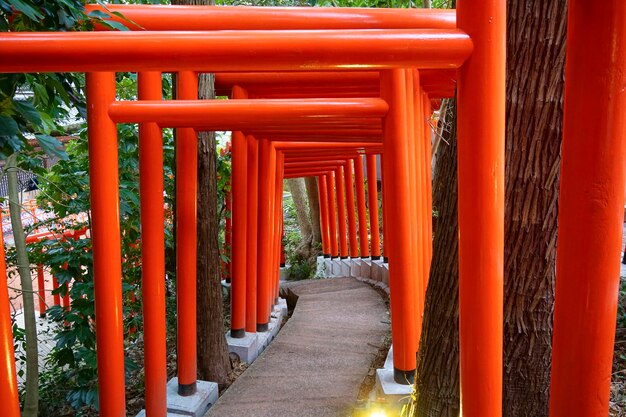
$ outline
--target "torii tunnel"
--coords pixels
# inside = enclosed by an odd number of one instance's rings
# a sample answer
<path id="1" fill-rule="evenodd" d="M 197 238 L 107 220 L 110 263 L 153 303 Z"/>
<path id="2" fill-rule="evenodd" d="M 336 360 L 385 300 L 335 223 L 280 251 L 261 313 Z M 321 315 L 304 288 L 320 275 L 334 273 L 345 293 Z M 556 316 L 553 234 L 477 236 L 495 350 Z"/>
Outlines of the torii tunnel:
<path id="1" fill-rule="evenodd" d="M 162 128 L 176 127 L 178 359 L 179 393 L 193 394 L 196 382 L 196 209 L 197 131 L 232 130 L 232 337 L 265 331 L 278 288 L 283 178 L 317 176 L 324 252 L 327 257 L 381 257 L 375 181 L 368 181 L 369 204 L 365 202 L 363 174 L 376 179 L 375 157 L 382 156 L 384 257 L 388 258 L 394 369 L 397 382 L 407 381 L 414 374 L 432 249 L 430 117 L 432 100 L 456 95 L 458 105 L 460 363 L 462 411 L 465 417 L 502 416 L 505 81 L 505 0 L 458 0 L 457 10 L 237 7 L 108 5 L 139 26 L 127 32 L 0 33 L 0 72 L 86 72 L 93 251 L 97 325 L 97 350 L 100 416 L 124 417 L 125 401 L 117 141 L 117 123 L 139 123 L 143 317 L 145 333 L 145 398 L 148 417 L 166 416 L 166 350 Z M 623 217 L 626 57 L 626 3 L 622 0 L 595 2 L 571 0 L 568 12 L 565 106 L 558 227 L 557 272 L 550 405 L 551 417 L 606 417 L 608 410 Z M 20 416 L 6 282 L 0 279 L 0 400 L 5 417 Z M 138 100 L 116 101 L 115 72 L 138 72 Z M 216 73 L 216 88 L 231 100 L 198 100 L 198 73 Z M 177 72 L 177 99 L 162 100 L 161 73 Z M 0 256 L 0 272 L 6 273 L 4 256 Z"/>

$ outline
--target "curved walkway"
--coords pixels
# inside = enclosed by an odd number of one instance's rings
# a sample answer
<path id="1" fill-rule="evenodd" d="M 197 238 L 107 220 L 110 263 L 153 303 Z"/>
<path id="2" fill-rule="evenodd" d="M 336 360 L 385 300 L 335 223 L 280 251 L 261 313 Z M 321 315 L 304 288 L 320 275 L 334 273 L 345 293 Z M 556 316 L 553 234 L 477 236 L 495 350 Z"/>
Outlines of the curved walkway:
<path id="1" fill-rule="evenodd" d="M 369 371 L 369 367 L 388 331 L 389 316 L 383 298 L 368 285 L 351 278 L 335 278 L 289 283 L 282 288 L 289 293 L 288 302 L 297 297 L 297 304 L 293 313 L 276 338 L 257 360 L 238 378 L 209 411 L 205 417 L 338 417 L 349 416 L 351 408 L 355 403 L 360 386 Z"/>

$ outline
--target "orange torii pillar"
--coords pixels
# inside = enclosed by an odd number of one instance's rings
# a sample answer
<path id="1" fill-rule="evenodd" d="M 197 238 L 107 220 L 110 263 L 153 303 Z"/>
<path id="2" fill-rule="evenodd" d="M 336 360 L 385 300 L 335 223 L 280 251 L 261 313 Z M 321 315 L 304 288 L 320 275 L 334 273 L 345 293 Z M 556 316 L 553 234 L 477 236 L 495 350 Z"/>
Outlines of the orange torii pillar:
<path id="1" fill-rule="evenodd" d="M 426 273 L 424 281 L 424 292 L 428 284 L 432 255 L 432 164 L 432 129 L 430 121 L 432 114 L 431 102 L 427 93 L 422 93 L 422 98 L 423 102 L 422 106 L 424 113 L 424 124 L 423 122 L 424 131 L 423 144 L 425 145 L 424 156 L 424 168 L 425 184 L 426 188 L 425 192 L 426 200 L 425 210 L 426 230 L 427 237 L 425 241 L 426 245 Z"/>
<path id="2" fill-rule="evenodd" d="M 419 89 L 420 82 L 418 78 L 414 80 L 413 73 L 410 69 L 404 69 L 407 114 L 407 147 L 412 158 L 409 158 L 409 174 L 414 193 L 408 200 L 410 205 L 410 211 L 415 214 L 410 217 L 410 229 L 406 231 L 411 241 L 412 260 L 413 268 L 417 271 L 416 280 L 413 286 L 415 293 L 414 323 L 415 327 L 416 346 L 418 347 L 421 334 L 422 317 L 425 295 L 422 290 L 425 272 L 423 259 L 424 255 L 423 232 L 423 206 L 422 202 L 425 202 L 422 171 L 422 150 L 421 143 L 423 130 L 419 122 L 421 118 L 421 98 L 416 104 L 415 95 L 415 88 Z"/>
<path id="3" fill-rule="evenodd" d="M 335 169 L 336 175 L 336 180 L 335 187 L 337 202 L 337 211 L 339 247 L 339 255 L 342 260 L 348 258 L 348 246 L 347 239 L 345 201 L 344 178 L 344 166 L 339 166 Z"/>
<path id="4" fill-rule="evenodd" d="M 156 123 L 141 123 L 139 127 L 139 163 L 141 234 L 142 278 L 141 292 L 144 328 L 145 408 L 147 415 L 165 416 L 167 412 L 166 395 L 167 374 L 166 363 L 166 324 L 163 318 L 165 314 L 165 272 L 164 199 L 163 195 L 164 183 L 162 131 Z M 162 98 L 162 87 L 161 72 L 139 72 L 138 77 L 138 100 L 158 100 Z"/>
<path id="5" fill-rule="evenodd" d="M 257 321 L 257 239 L 258 225 L 257 221 L 258 217 L 258 170 L 259 166 L 258 151 L 258 143 L 255 137 L 249 135 L 246 137 L 247 145 L 247 235 L 246 257 L 247 261 L 246 268 L 246 324 L 245 328 L 246 332 L 255 333 Z"/>
<path id="6" fill-rule="evenodd" d="M 330 240 L 328 206 L 327 181 L 327 175 L 318 175 L 318 190 L 319 200 L 320 220 L 321 232 L 322 246 L 323 258 L 330 258 Z"/>
<path id="7" fill-rule="evenodd" d="M 232 136 L 232 185 L 231 191 L 233 200 L 232 205 L 232 235 L 231 262 L 232 266 L 231 287 L 231 325 L 230 336 L 234 338 L 245 338 L 246 318 L 246 283 L 247 261 L 246 252 L 247 244 L 246 240 L 247 224 L 247 190 L 248 186 L 247 167 L 248 144 L 245 135 L 240 131 L 233 131 Z M 247 91 L 235 85 L 232 90 L 232 96 L 234 100 L 247 98 Z"/>
<path id="8" fill-rule="evenodd" d="M 122 299 L 121 248 L 119 218 L 118 156 L 117 139 L 117 127 L 108 115 L 108 108 L 115 99 L 115 72 L 93 72 L 86 75 L 86 88 L 89 152 L 93 157 L 89 158 L 90 190 L 99 190 L 90 194 L 92 219 L 91 230 L 93 249 L 95 309 L 97 330 L 96 335 L 100 412 L 104 416 L 122 416 L 126 414 L 125 392 L 124 351 L 122 314 L 123 308 Z"/>
<path id="9" fill-rule="evenodd" d="M 284 154 L 279 151 L 276 154 L 276 168 L 274 193 L 273 232 L 272 239 L 273 249 L 273 256 L 271 264 L 273 280 L 272 305 L 278 304 L 279 298 L 280 263 L 280 258 L 282 231 L 281 229 L 283 212 L 282 205 L 284 166 Z"/>
<path id="10" fill-rule="evenodd" d="M 387 196 L 388 192 L 387 191 L 389 187 L 385 188 L 385 170 L 384 168 L 385 164 L 385 159 L 383 154 L 381 152 L 380 156 L 381 170 L 381 198 L 382 202 L 381 206 L 382 212 L 382 219 L 383 223 L 382 228 L 383 239 L 382 246 L 382 255 L 384 263 L 388 263 L 388 256 L 389 250 L 387 249 L 388 235 L 387 215 L 386 204 Z M 408 167 L 407 169 L 407 176 L 408 174 Z"/>
<path id="11" fill-rule="evenodd" d="M 365 190 L 364 173 L 363 156 L 359 155 L 354 160 L 355 174 L 356 197 L 358 221 L 359 245 L 360 247 L 359 252 L 362 259 L 369 257 L 369 248 L 367 220 L 366 221 L 367 213 L 365 198 Z"/>
<path id="12" fill-rule="evenodd" d="M 457 97 L 458 113 L 458 179 L 459 245 L 459 327 L 460 349 L 461 405 L 464 417 L 498 417 L 502 415 L 502 386 L 504 215 L 505 58 L 506 2 L 502 0 L 487 0 L 480 2 L 458 0 L 457 5 L 457 27 L 471 36 L 474 47 L 472 54 L 458 71 Z"/>
<path id="13" fill-rule="evenodd" d="M 272 247 L 271 242 L 273 225 L 272 220 L 273 214 L 275 178 L 276 174 L 276 152 L 267 138 L 261 138 L 259 142 L 259 156 L 258 221 L 257 252 L 257 332 L 268 332 L 271 310 L 271 303 L 273 299 L 272 290 Z"/>
<path id="14" fill-rule="evenodd" d="M 3 413 L 6 417 L 21 417 L 16 374 L 14 344 L 10 312 L 11 306 L 10 306 L 7 282 L 7 275 L 3 235 L 0 232 L 0 357 L 4 359 L 0 361 L 0 377 L 2 381 L 0 385 L 0 402 L 2 403 Z"/>
<path id="15" fill-rule="evenodd" d="M 349 254 L 350 258 L 358 258 L 359 252 L 357 237 L 356 215 L 355 208 L 354 188 L 353 169 L 353 159 L 347 159 L 345 166 L 345 187 L 346 203 L 348 226 L 349 248 Z"/>
<path id="16" fill-rule="evenodd" d="M 177 302 L 177 324 L 178 394 L 182 396 L 189 396 L 195 394 L 197 387 L 196 376 L 197 372 L 196 345 L 196 262 L 197 238 L 196 231 L 197 209 L 197 134 L 193 128 L 176 128 L 176 236 Z M 198 81 L 197 74 L 189 71 L 182 71 L 177 74 L 177 99 L 182 100 L 198 100 Z"/>
<path id="17" fill-rule="evenodd" d="M 402 69 L 380 71 L 381 95 L 389 105 L 389 111 L 383 120 L 383 148 L 384 152 L 383 169 L 383 190 L 385 222 L 384 226 L 385 236 L 385 254 L 389 260 L 389 271 L 392 278 L 389 281 L 391 305 L 394 373 L 394 380 L 401 384 L 409 384 L 413 381 L 416 365 L 417 339 L 416 334 L 417 330 L 415 321 L 416 313 L 415 287 L 419 273 L 414 266 L 415 262 L 410 232 L 412 219 L 416 214 L 410 211 L 413 206 L 409 200 L 415 197 L 415 189 L 411 183 L 409 141 L 409 125 L 407 117 L 406 72 Z M 393 191 L 394 196 L 388 195 Z"/>
<path id="18" fill-rule="evenodd" d="M 339 252 L 337 236 L 337 216 L 335 200 L 335 171 L 331 170 L 327 177 L 328 206 L 330 242 L 330 251 L 331 259 L 339 257 Z"/>
<path id="19" fill-rule="evenodd" d="M 380 244 L 380 240 L 378 200 L 378 186 L 376 160 L 376 154 L 367 154 L 366 157 L 367 172 L 368 206 L 369 211 L 370 249 L 370 257 L 372 260 L 376 260 L 380 259 L 381 253 Z"/>
<path id="20" fill-rule="evenodd" d="M 623 222 L 626 144 L 626 92 L 626 2 L 618 0 L 599 2 L 570 1 L 568 11 L 562 155 L 558 223 L 556 283 L 550 401 L 550 417 L 606 417 L 608 413 L 620 270 L 619 261 Z"/>

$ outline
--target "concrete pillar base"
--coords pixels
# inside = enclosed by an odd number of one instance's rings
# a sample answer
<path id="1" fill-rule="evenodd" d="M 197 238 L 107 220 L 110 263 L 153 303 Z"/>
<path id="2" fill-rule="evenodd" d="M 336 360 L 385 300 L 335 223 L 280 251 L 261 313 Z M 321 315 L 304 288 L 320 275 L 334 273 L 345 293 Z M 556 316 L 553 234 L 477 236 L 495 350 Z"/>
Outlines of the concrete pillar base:
<path id="1" fill-rule="evenodd" d="M 343 277 L 348 277 L 352 275 L 350 275 L 351 267 L 351 260 L 349 259 L 341 259 L 340 262 L 340 276 Z"/>
<path id="2" fill-rule="evenodd" d="M 336 258 L 332 260 L 332 264 L 331 277 L 340 277 L 342 273 L 342 269 L 341 265 L 342 265 L 341 259 L 337 258 Z"/>
<path id="3" fill-rule="evenodd" d="M 218 387 L 217 383 L 197 380 L 197 390 L 195 394 L 185 397 L 178 395 L 178 379 L 174 376 L 167 384 L 167 407 L 168 415 L 172 415 L 176 416 L 181 415 L 195 417 L 203 417 L 207 412 L 211 405 L 215 404 L 218 398 Z"/>
<path id="4" fill-rule="evenodd" d="M 370 279 L 371 277 L 371 259 L 367 258 L 369 259 L 361 259 L 360 273 L 360 277 Z"/>
<path id="5" fill-rule="evenodd" d="M 168 412 L 166 413 L 166 417 L 182 417 L 185 415 L 181 414 L 169 412 Z M 135 417 L 146 417 L 146 413 L 145 409 L 143 409 L 138 412 Z"/>
<path id="6" fill-rule="evenodd" d="M 250 333 L 246 332 L 244 338 L 234 338 L 230 336 L 230 331 L 226 333 L 226 338 L 229 352 L 236 354 L 242 362 L 251 363 L 255 360 L 258 355 L 258 338 L 256 333 Z"/>
<path id="7" fill-rule="evenodd" d="M 389 265 L 388 263 L 384 263 L 382 266 L 382 282 L 388 285 L 389 283 Z"/>
<path id="8" fill-rule="evenodd" d="M 270 330 L 269 330 L 265 332 L 258 332 L 257 335 L 258 339 L 257 340 L 257 356 L 261 354 L 273 339 L 273 336 L 271 332 L 271 327 Z M 269 324 L 271 326 L 271 320 Z"/>
<path id="9" fill-rule="evenodd" d="M 288 276 L 288 271 L 290 267 L 290 265 L 285 265 L 284 267 L 280 267 L 279 278 L 280 281 L 286 281 Z"/>
<path id="10" fill-rule="evenodd" d="M 371 261 L 371 279 L 375 280 L 376 281 L 382 281 L 383 277 L 383 273 L 382 271 L 383 267 L 383 263 L 382 259 L 380 260 L 375 260 Z"/>
<path id="11" fill-rule="evenodd" d="M 361 277 L 361 271 L 362 259 L 358 258 L 351 258 L 350 261 L 350 276 L 353 277 Z"/>
<path id="12" fill-rule="evenodd" d="M 389 351 L 384 366 L 384 368 L 376 370 L 375 394 L 377 398 L 384 398 L 386 402 L 391 409 L 400 411 L 403 405 L 407 403 L 407 397 L 410 396 L 413 386 L 409 384 L 409 385 L 398 384 L 394 380 L 393 355 L 393 345 Z"/>
<path id="13" fill-rule="evenodd" d="M 316 272 L 315 276 L 318 277 L 325 277 L 325 258 L 322 256 L 318 256 L 316 260 Z"/>
<path id="14" fill-rule="evenodd" d="M 274 307 L 275 311 L 277 309 L 281 311 L 282 317 L 283 317 L 287 316 L 288 312 L 288 308 L 286 299 L 280 298 L 278 304 Z"/>
<path id="15" fill-rule="evenodd" d="M 323 270 L 321 276 L 325 278 L 328 278 L 332 276 L 332 272 L 333 262 L 330 258 L 324 258 Z"/>

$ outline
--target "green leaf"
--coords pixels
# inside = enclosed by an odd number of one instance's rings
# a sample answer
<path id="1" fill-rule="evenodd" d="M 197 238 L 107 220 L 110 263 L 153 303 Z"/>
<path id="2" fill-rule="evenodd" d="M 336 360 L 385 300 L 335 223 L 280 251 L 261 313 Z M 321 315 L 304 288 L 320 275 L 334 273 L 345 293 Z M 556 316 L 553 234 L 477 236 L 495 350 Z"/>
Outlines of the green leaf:
<path id="1" fill-rule="evenodd" d="M 0 136 L 13 136 L 18 134 L 19 129 L 17 123 L 11 117 L 0 115 Z"/>
<path id="2" fill-rule="evenodd" d="M 94 10 L 87 14 L 88 17 L 91 17 L 99 19 L 106 19 L 110 18 L 110 15 L 100 10 Z"/>
<path id="3" fill-rule="evenodd" d="M 25 3 L 20 0 L 8 0 L 8 3 L 12 5 L 15 9 L 21 12 L 27 16 L 32 20 L 38 20 L 43 18 L 43 15 L 37 10 L 31 6 Z"/>
<path id="4" fill-rule="evenodd" d="M 111 20 L 104 20 L 100 22 L 102 25 L 107 26 L 110 28 L 119 30 L 120 31 L 128 31 L 129 29 L 123 24 L 119 22 Z"/>
<path id="5" fill-rule="evenodd" d="M 37 139 L 43 151 L 47 154 L 51 156 L 56 156 L 64 160 L 68 160 L 68 157 L 64 149 L 62 144 L 54 137 L 47 135 L 36 135 L 36 139 Z"/>
<path id="6" fill-rule="evenodd" d="M 26 101 L 20 101 L 14 100 L 13 105 L 14 109 L 25 119 L 33 125 L 38 127 L 41 123 L 41 118 L 39 113 L 31 103 Z"/>

